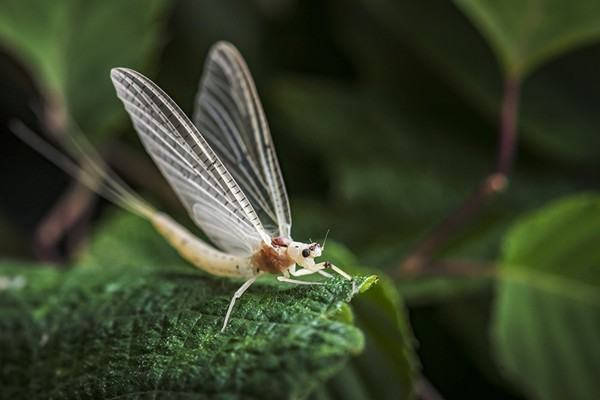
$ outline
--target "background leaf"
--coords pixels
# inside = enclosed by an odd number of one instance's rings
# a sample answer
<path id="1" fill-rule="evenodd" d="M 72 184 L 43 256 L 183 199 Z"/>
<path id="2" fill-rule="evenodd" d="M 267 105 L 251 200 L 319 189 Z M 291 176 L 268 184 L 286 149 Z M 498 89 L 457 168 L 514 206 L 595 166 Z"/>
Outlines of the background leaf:
<path id="1" fill-rule="evenodd" d="M 483 0 L 455 0 L 456 4 L 469 16 L 487 38 L 501 61 L 509 76 L 522 76 L 546 61 L 578 46 L 596 41 L 600 38 L 600 4 L 593 0 L 576 1 L 568 4 L 560 0 L 529 0 L 523 1 L 511 0 L 507 1 Z"/>
<path id="2" fill-rule="evenodd" d="M 160 267 L 166 265 L 188 265 L 179 255 L 148 222 L 128 213 L 118 210 L 105 218 L 96 228 L 93 238 L 79 258 L 79 264 L 94 267 L 100 267 L 104 265 L 121 266 L 126 269 L 130 265 L 143 265 L 149 267 Z"/>
<path id="3" fill-rule="evenodd" d="M 431 0 L 425 8 L 419 1 L 377 1 L 359 1 L 365 10 L 354 10 L 354 18 L 350 8 L 344 10 L 345 17 L 339 24 L 350 32 L 344 37 L 346 41 L 354 36 L 364 38 L 366 51 L 355 55 L 369 70 L 379 72 L 378 80 L 382 86 L 400 95 L 401 89 L 389 82 L 406 75 L 409 88 L 414 87 L 414 77 L 418 74 L 420 91 L 413 93 L 402 87 L 403 93 L 411 93 L 413 100 L 424 95 L 428 101 L 426 109 L 431 112 L 431 100 L 452 96 L 454 107 L 458 98 L 470 106 L 470 116 L 458 117 L 457 111 L 449 106 L 435 113 L 440 117 L 454 115 L 456 120 L 473 119 L 473 112 L 490 121 L 491 125 L 474 131 L 480 136 L 495 138 L 501 90 L 502 75 L 498 68 L 495 56 L 482 36 L 452 3 L 444 0 Z M 600 159 L 600 137 L 596 134 L 600 119 L 594 104 L 600 104 L 600 80 L 594 79 L 595 73 L 594 67 L 600 57 L 598 44 L 565 54 L 528 77 L 524 85 L 520 112 L 520 163 L 524 158 L 523 153 L 539 156 L 562 163 L 596 165 Z M 349 27 L 365 24 L 371 14 L 376 28 L 364 27 L 362 36 Z M 350 51 L 355 52 L 361 48 L 354 39 L 345 45 Z M 401 54 L 395 63 L 390 62 L 390 54 Z M 553 9 L 553 14 L 560 14 L 565 5 Z M 370 32 L 378 32 L 375 40 L 368 40 Z M 434 25 L 437 29 L 423 30 L 426 25 Z M 424 82 L 432 82 L 433 87 L 423 88 Z M 511 8 L 516 13 L 522 9 L 518 5 Z M 446 95 L 446 84 L 452 92 Z M 589 3 L 584 0 L 577 4 Z"/>
<path id="4" fill-rule="evenodd" d="M 516 225 L 505 241 L 495 312 L 494 336 L 499 359 L 512 379 L 536 397 L 543 399 L 594 399 L 600 391 L 598 379 L 600 352 L 600 346 L 596 339 L 600 333 L 600 255 L 597 244 L 600 239 L 600 195 L 579 195 L 558 201 L 532 214 Z"/>
<path id="5" fill-rule="evenodd" d="M 43 94 L 50 96 L 45 100 L 63 103 L 67 113 L 73 116 L 86 134 L 94 136 L 104 134 L 119 118 L 124 116 L 121 105 L 116 101 L 109 77 L 110 69 L 116 66 L 126 66 L 140 70 L 147 62 L 159 42 L 160 18 L 167 4 L 166 0 L 136 0 L 124 2 L 114 0 L 89 2 L 80 0 L 54 1 L 32 0 L 7 0 L 0 3 L 0 40 L 14 52 L 31 70 Z"/>
<path id="6" fill-rule="evenodd" d="M 460 133 L 481 127 L 478 122 L 462 122 L 452 118 L 439 117 L 435 122 L 416 112 L 411 116 L 387 108 L 391 100 L 378 93 L 347 89 L 326 81 L 289 79 L 277 81 L 269 93 L 277 101 L 274 107 L 277 116 L 285 119 L 286 130 L 295 141 L 290 147 L 304 149 L 311 154 L 319 154 L 315 162 L 321 174 L 327 173 L 329 185 L 317 204 L 292 201 L 294 212 L 307 217 L 295 219 L 295 237 L 307 237 L 334 227 L 333 236 L 346 243 L 367 262 L 378 265 L 392 264 L 398 261 L 411 245 L 456 206 L 479 181 L 490 163 L 485 158 L 482 144 L 459 137 Z M 499 242 L 511 218 L 543 199 L 567 193 L 578 183 L 557 178 L 548 165 L 548 170 L 521 169 L 514 177 L 510 192 L 501 197 L 473 229 L 453 242 L 447 253 L 490 260 L 495 257 Z M 290 170 L 291 182 L 303 181 L 303 177 L 310 173 L 305 165 L 297 164 L 300 171 Z M 356 132 L 353 141 L 343 140 L 351 132 Z M 364 133 L 370 131 L 378 132 L 376 137 Z M 322 116 L 323 109 L 330 110 Z M 472 154 L 468 159 L 462 154 Z M 278 119 L 273 125 L 282 124 Z"/>

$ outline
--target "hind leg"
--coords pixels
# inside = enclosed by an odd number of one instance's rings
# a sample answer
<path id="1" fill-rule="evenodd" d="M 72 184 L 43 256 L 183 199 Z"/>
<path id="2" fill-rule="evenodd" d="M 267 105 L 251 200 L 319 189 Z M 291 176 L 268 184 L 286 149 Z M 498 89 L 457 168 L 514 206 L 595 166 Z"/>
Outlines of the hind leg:
<path id="1" fill-rule="evenodd" d="M 234 294 L 230 302 L 221 331 L 222 332 L 224 331 L 227 325 L 234 306 L 237 299 L 241 297 L 246 290 L 254 283 L 258 276 L 254 276 L 246 281 Z"/>

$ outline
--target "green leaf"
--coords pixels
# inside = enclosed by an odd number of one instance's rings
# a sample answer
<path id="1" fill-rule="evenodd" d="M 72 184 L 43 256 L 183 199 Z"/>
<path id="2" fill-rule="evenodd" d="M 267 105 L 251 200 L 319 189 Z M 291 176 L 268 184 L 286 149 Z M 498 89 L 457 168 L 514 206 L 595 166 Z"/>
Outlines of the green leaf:
<path id="1" fill-rule="evenodd" d="M 384 275 L 379 274 L 379 283 L 353 301 L 354 319 L 357 326 L 366 334 L 366 350 L 360 355 L 352 359 L 349 365 L 315 392 L 314 399 L 338 398 L 358 400 L 363 399 L 414 399 L 415 382 L 421 369 L 414 350 L 414 342 L 405 307 L 392 281 Z M 326 253 L 326 257 L 352 274 L 369 275 L 373 270 L 358 266 L 358 260 L 343 247 L 329 240 Z"/>
<path id="2" fill-rule="evenodd" d="M 95 398 L 136 398 L 141 395 L 151 395 L 163 398 L 224 398 L 228 397 L 263 398 L 304 397 L 317 385 L 342 367 L 351 354 L 358 354 L 363 348 L 363 336 L 358 328 L 339 319 L 337 315 L 354 293 L 352 284 L 342 279 L 331 279 L 323 286 L 290 288 L 272 283 L 255 284 L 236 305 L 230 324 L 223 334 L 220 329 L 229 300 L 240 283 L 208 276 L 188 266 L 159 267 L 129 266 L 78 267 L 68 272 L 59 272 L 50 268 L 21 267 L 5 264 L 0 266 L 0 318 L 1 398 L 63 398 L 77 395 Z M 359 277 L 355 281 L 359 288 L 373 284 L 373 277 Z"/>
<path id="3" fill-rule="evenodd" d="M 600 238 L 600 195 L 590 194 L 571 197 L 556 202 L 528 216 L 515 226 L 506 238 L 498 288 L 498 297 L 495 307 L 495 322 L 493 331 L 498 357 L 509 377 L 540 399 L 595 399 L 600 391 L 600 384 L 598 380 L 598 361 L 600 357 L 600 346 L 597 339 L 600 334 L 600 253 L 598 245 Z"/>
<path id="4" fill-rule="evenodd" d="M 370 289 L 353 300 L 351 309 L 347 305 L 342 307 L 332 319 L 347 323 L 355 323 L 365 334 L 365 351 L 357 357 L 352 358 L 351 363 L 324 385 L 320 386 L 314 397 L 319 395 L 338 396 L 344 393 L 353 392 L 354 399 L 365 398 L 395 398 L 410 399 L 414 390 L 414 379 L 418 372 L 418 363 L 413 346 L 413 340 L 403 303 L 393 285 L 384 275 L 377 284 L 372 286 L 375 271 L 359 266 L 359 262 L 347 249 L 329 239 L 324 257 L 350 273 L 369 277 L 361 288 Z M 132 215 L 119 212 L 113 217 L 106 219 L 95 235 L 81 261 L 90 267 L 106 265 L 118 265 L 122 268 L 128 268 L 128 263 L 141 264 L 156 268 L 162 265 L 182 265 L 182 260 L 165 241 L 144 221 Z M 369 366 L 373 363 L 383 366 L 378 373 L 373 374 Z M 349 386 L 347 378 L 350 374 L 355 377 L 353 386 Z M 360 397 L 361 392 L 369 395 Z"/>
<path id="5" fill-rule="evenodd" d="M 455 0 L 455 2 L 484 34 L 496 52 L 508 75 L 520 77 L 524 75 L 545 62 L 583 44 L 592 43 L 600 39 L 600 3 L 593 0 L 570 1 L 567 6 L 563 0 Z"/>
<path id="6" fill-rule="evenodd" d="M 0 40 L 12 50 L 30 69 L 45 95 L 51 96 L 46 100 L 60 102 L 89 135 L 103 134 L 120 117 L 124 116 L 121 105 L 115 99 L 114 91 L 110 83 L 109 72 L 112 67 L 125 66 L 137 69 L 145 65 L 159 41 L 160 18 L 167 4 L 166 0 L 136 0 L 127 2 L 112 0 L 92 2 L 81 0 L 5 0 L 0 3 Z"/>
<path id="7" fill-rule="evenodd" d="M 68 272 L 47 268 L 27 268 L 0 263 L 0 276 L 5 277 L 5 291 L 0 284 L 0 355 L 7 354 L 2 364 L 10 366 L 0 380 L 12 383 L 2 394 L 11 393 L 18 397 L 44 397 L 48 391 L 55 397 L 77 392 L 93 393 L 94 397 L 125 396 L 138 392 L 165 397 L 213 398 L 217 395 L 250 398 L 304 397 L 319 384 L 342 368 L 350 355 L 359 353 L 364 345 L 363 333 L 351 323 L 351 311 L 346 303 L 355 292 L 349 282 L 334 279 L 324 286 L 308 288 L 283 286 L 268 278 L 252 286 L 236 305 L 229 327 L 222 335 L 219 331 L 231 295 L 242 282 L 210 277 L 184 263 L 163 238 L 145 221 L 130 214 L 118 212 L 101 225 L 80 261 L 83 265 Z M 377 287 L 375 275 L 356 279 L 358 292 Z"/>

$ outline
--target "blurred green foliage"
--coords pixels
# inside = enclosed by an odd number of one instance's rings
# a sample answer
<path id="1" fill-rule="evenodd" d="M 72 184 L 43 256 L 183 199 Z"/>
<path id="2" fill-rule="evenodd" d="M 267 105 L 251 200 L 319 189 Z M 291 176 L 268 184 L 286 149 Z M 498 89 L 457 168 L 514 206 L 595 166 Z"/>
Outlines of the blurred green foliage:
<path id="1" fill-rule="evenodd" d="M 600 349 L 595 338 L 600 329 L 600 275 L 597 270 L 600 260 L 597 244 L 600 239 L 600 195 L 577 195 L 551 204 L 520 221 L 510 232 L 505 239 L 495 313 L 494 334 L 497 340 L 497 349 L 500 360 L 512 377 L 529 391 L 545 399 L 595 399 L 598 395 L 598 361 L 600 357 Z"/>
<path id="2" fill-rule="evenodd" d="M 492 0 L 455 0 L 455 2 L 473 21 L 486 37 L 501 61 L 507 74 L 512 76 L 521 77 L 546 61 L 583 44 L 597 40 L 600 36 L 600 4 L 594 1 L 577 1 L 567 6 L 561 0 L 529 1 L 507 1 L 499 2 Z"/>
<path id="3" fill-rule="evenodd" d="M 411 398 L 423 373 L 446 399 L 483 398 L 591 398 L 600 391 L 597 380 L 597 286 L 600 270 L 594 244 L 598 238 L 596 195 L 576 195 L 597 189 L 600 160 L 600 83 L 595 66 L 600 62 L 600 8 L 594 0 L 538 0 L 510 1 L 472 0 L 326 1 L 272 0 L 140 1 L 6 0 L 0 4 L 0 42 L 5 50 L 0 59 L 0 123 L 17 117 L 45 130 L 31 110 L 59 105 L 81 126 L 85 134 L 128 150 L 118 164 L 129 165 L 143 153 L 109 84 L 108 71 L 113 66 L 131 66 L 150 76 L 189 113 L 208 46 L 218 40 L 230 40 L 248 60 L 266 109 L 293 206 L 294 238 L 320 237 L 331 227 L 331 236 L 349 247 L 356 256 L 333 244 L 326 255 L 355 273 L 379 272 L 381 283 L 353 301 L 354 323 L 365 333 L 365 351 L 314 392 L 315 398 Z M 411 249 L 465 198 L 493 167 L 503 82 L 508 78 L 522 80 L 518 127 L 518 155 L 508 189 L 434 254 L 438 259 L 465 260 L 474 265 L 487 265 L 467 276 L 416 276 L 393 284 L 384 271 L 393 272 Z M 3 129 L 0 163 L 0 238 L 6 238 L 2 255 L 27 256 L 26 245 L 41 215 L 50 208 L 66 182 Z M 173 274 L 190 274 L 170 247 L 158 244 L 149 228 L 124 218 L 105 217 L 104 206 L 92 219 L 100 228 L 77 261 L 94 272 L 111 266 L 115 282 L 130 282 L 134 266 L 149 271 L 145 279 L 161 288 L 156 276 L 161 267 L 174 265 Z M 74 294 L 59 288 L 56 276 L 85 276 L 85 272 L 44 272 L 45 278 L 31 282 L 55 282 L 35 289 L 30 300 L 42 308 L 47 297 Z M 131 183 L 173 214 L 185 216 L 146 184 L 156 175 L 141 175 Z M 92 297 L 83 297 L 77 309 L 89 312 L 92 326 L 99 311 Z M 231 283 L 217 281 L 215 304 L 221 304 Z M 545 203 L 570 194 L 575 196 L 546 207 Z M 49 303 L 62 317 L 70 311 Z M 22 321 L 17 307 L 10 321 Z M 406 322 L 405 298 L 412 326 Z M 158 341 L 148 351 L 159 353 Z M 412 354 L 415 342 L 420 361 Z M 109 281 L 98 280 L 97 289 Z M 21 266 L 24 276 L 32 272 Z"/>
<path id="4" fill-rule="evenodd" d="M 32 0 L 8 0 L 0 3 L 0 36 L 4 44 L 23 62 L 44 95 L 53 106 L 62 108 L 91 136 L 107 134 L 118 118 L 124 116 L 121 105 L 113 101 L 113 89 L 108 78 L 111 67 L 126 66 L 137 68 L 143 67 L 161 42 L 159 30 L 167 8 L 167 0 L 131 0 L 124 2 L 116 0 L 88 2 L 79 0 L 48 1 Z"/>

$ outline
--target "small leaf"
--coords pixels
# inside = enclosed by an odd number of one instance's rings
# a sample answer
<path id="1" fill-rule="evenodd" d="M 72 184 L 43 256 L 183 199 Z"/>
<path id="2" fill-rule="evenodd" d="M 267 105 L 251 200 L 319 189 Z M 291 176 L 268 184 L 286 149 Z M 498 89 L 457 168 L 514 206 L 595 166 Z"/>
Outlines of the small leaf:
<path id="1" fill-rule="evenodd" d="M 564 199 L 550 205 L 527 217 L 515 226 L 506 238 L 495 312 L 495 322 L 493 330 L 498 358 L 504 366 L 509 377 L 540 399 L 595 399 L 600 391 L 598 361 L 600 357 L 600 346 L 597 339 L 600 334 L 600 253 L 598 246 L 600 239 L 600 195 L 581 195 Z"/>
<path id="2" fill-rule="evenodd" d="M 562 0 L 455 0 L 455 2 L 482 32 L 495 50 L 508 75 L 520 77 L 526 74 L 548 60 L 579 46 L 597 41 L 600 37 L 600 3 L 594 0 L 584 0 L 572 1 L 567 4 Z"/>

